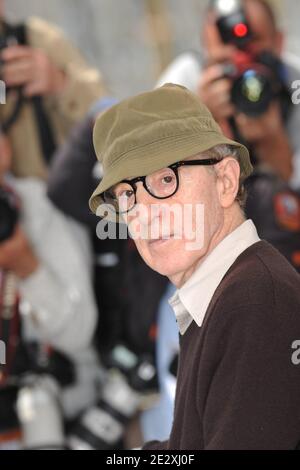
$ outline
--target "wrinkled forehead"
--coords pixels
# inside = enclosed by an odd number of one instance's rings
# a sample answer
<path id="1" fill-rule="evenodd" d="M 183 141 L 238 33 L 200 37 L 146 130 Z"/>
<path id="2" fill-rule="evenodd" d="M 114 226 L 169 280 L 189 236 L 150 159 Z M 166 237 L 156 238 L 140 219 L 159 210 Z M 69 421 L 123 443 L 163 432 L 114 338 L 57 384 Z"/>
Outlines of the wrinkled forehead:
<path id="1" fill-rule="evenodd" d="M 179 163 L 182 161 L 187 161 L 204 159 L 208 157 L 215 157 L 217 156 L 213 151 L 209 150 L 208 151 L 191 155 L 181 158 L 176 162 L 173 163 L 168 166 L 163 166 L 159 169 L 152 172 L 150 172 L 144 175 L 140 175 L 137 177 L 130 177 L 124 179 L 127 181 L 132 181 L 140 177 L 150 177 L 162 174 L 166 172 L 171 167 L 177 163 Z"/>

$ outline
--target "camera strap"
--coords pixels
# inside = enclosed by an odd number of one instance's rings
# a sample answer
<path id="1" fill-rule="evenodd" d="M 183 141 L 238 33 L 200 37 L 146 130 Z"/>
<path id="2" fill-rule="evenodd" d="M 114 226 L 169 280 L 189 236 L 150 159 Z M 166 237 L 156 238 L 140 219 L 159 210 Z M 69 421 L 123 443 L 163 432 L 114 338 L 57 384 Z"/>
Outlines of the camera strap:
<path id="1" fill-rule="evenodd" d="M 56 149 L 56 147 L 53 130 L 46 112 L 44 108 L 43 101 L 41 96 L 33 96 L 31 100 L 35 116 L 35 119 L 41 146 L 42 152 L 45 160 L 47 164 L 49 164 Z"/>
<path id="2" fill-rule="evenodd" d="M 36 127 L 38 132 L 42 153 L 44 157 L 46 163 L 49 164 L 54 153 L 56 149 L 56 145 L 55 141 L 54 134 L 49 118 L 44 108 L 43 97 L 41 96 L 33 96 L 30 100 L 34 111 Z M 19 36 L 22 41 L 21 44 L 28 45 L 26 25 L 24 22 L 23 24 L 19 25 Z"/>
<path id="3" fill-rule="evenodd" d="M 11 368 L 12 368 L 19 341 L 19 299 L 17 287 L 17 277 L 11 272 L 3 270 L 0 270 L 0 339 L 4 345 L 4 364 L 0 365 L 0 388 L 4 386 L 10 374 Z"/>
<path id="4" fill-rule="evenodd" d="M 16 90 L 18 95 L 13 111 L 5 122 L 0 125 L 5 133 L 14 125 L 18 118 L 25 102 L 29 102 L 32 106 L 34 114 L 37 131 L 39 138 L 42 153 L 46 163 L 49 164 L 56 148 L 54 133 L 48 116 L 45 110 L 42 96 L 35 96 L 27 100 L 24 98 L 21 87 Z M 13 27 L 5 23 L 2 29 L 4 30 L 4 34 L 8 39 L 11 38 L 16 43 L 22 45 L 28 45 L 26 24 L 23 23 Z M 2 38 L 1 43 L 6 42 Z"/>

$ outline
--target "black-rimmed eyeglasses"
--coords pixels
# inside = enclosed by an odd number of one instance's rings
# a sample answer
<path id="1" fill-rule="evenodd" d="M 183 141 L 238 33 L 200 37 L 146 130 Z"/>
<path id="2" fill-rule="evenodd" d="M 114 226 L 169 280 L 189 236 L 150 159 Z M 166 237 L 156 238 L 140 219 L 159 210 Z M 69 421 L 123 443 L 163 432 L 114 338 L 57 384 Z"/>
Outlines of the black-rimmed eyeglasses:
<path id="1" fill-rule="evenodd" d="M 137 177 L 130 180 L 124 180 L 103 193 L 103 198 L 106 204 L 114 205 L 113 206 L 116 212 L 120 214 L 129 212 L 133 208 L 136 203 L 137 182 L 142 182 L 143 186 L 150 195 L 157 199 L 166 199 L 173 196 L 177 191 L 179 187 L 179 181 L 178 168 L 184 166 L 207 165 L 214 165 L 220 162 L 220 159 L 214 158 L 209 159 L 187 160 L 175 163 L 163 169 L 146 176 Z"/>

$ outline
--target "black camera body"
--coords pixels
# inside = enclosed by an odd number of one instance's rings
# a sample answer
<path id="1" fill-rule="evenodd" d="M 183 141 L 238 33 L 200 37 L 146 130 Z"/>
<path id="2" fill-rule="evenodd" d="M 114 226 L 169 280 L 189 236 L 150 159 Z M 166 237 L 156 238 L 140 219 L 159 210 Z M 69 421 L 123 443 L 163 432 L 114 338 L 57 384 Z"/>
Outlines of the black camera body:
<path id="1" fill-rule="evenodd" d="M 0 20 L 0 53 L 4 49 L 10 46 L 15 45 L 22 45 L 26 44 L 26 33 L 24 25 L 10 25 L 5 22 Z M 0 80 L 1 78 L 1 66 L 2 64 L 0 60 Z"/>
<path id="2" fill-rule="evenodd" d="M 225 0 L 213 1 L 212 5 L 217 14 L 217 26 L 222 39 L 225 44 L 233 44 L 242 50 L 252 40 L 253 36 L 248 22 L 240 1 L 230 1 L 228 7 L 225 7 Z"/>
<path id="3" fill-rule="evenodd" d="M 12 236 L 19 218 L 18 202 L 16 196 L 10 191 L 0 187 L 0 243 L 4 242 Z"/>
<path id="4" fill-rule="evenodd" d="M 284 66 L 278 58 L 268 51 L 255 56 L 250 53 L 239 51 L 234 56 L 231 63 L 224 65 L 224 75 L 232 79 L 231 100 L 237 110 L 251 117 L 256 117 L 265 113 L 273 100 L 279 98 L 282 106 L 283 115 L 285 115 L 290 103 L 290 95 L 285 84 L 285 75 Z"/>
<path id="5" fill-rule="evenodd" d="M 138 410 L 145 409 L 152 405 L 157 399 L 159 391 L 156 367 L 153 358 L 148 354 L 138 356 L 125 345 L 118 344 L 102 359 L 107 371 L 101 392 L 101 397 L 96 405 L 86 410 L 79 418 L 70 431 L 68 441 L 70 449 L 75 450 L 109 450 L 122 448 L 124 433 L 129 422 L 136 414 Z"/>
<path id="6" fill-rule="evenodd" d="M 224 43 L 236 46 L 238 50 L 230 63 L 224 65 L 224 76 L 228 77 L 232 79 L 231 100 L 237 110 L 251 117 L 255 117 L 264 114 L 273 100 L 279 97 L 282 105 L 282 112 L 284 117 L 289 107 L 290 95 L 286 83 L 285 68 L 281 61 L 271 51 L 265 51 L 256 56 L 251 51 L 251 43 L 253 39 L 253 34 L 241 1 L 239 0 L 212 0 L 212 6 L 217 16 L 216 24 L 220 35 Z"/>

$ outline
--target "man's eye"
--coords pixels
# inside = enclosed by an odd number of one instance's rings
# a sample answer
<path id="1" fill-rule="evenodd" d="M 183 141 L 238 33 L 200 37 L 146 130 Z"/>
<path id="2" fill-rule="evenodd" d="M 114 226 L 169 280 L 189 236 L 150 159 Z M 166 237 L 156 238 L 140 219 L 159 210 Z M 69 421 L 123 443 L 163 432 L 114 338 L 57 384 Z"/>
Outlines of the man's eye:
<path id="1" fill-rule="evenodd" d="M 173 182 L 173 176 L 169 175 L 164 177 L 163 176 L 162 182 L 165 184 L 169 184 Z"/>
<path id="2" fill-rule="evenodd" d="M 131 190 L 127 190 L 122 192 L 118 195 L 119 200 L 120 199 L 128 198 L 126 199 L 128 199 L 132 197 L 133 193 L 133 191 Z"/>

